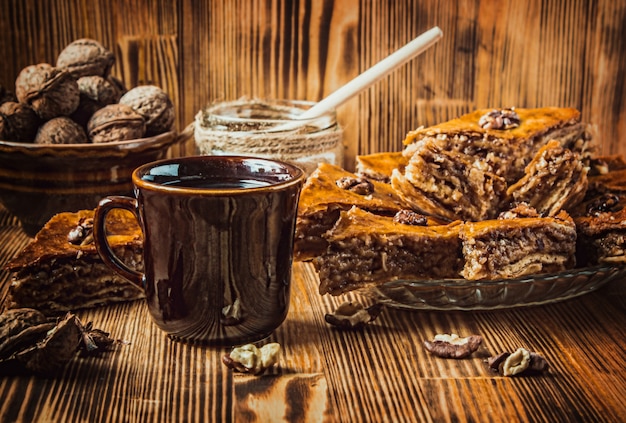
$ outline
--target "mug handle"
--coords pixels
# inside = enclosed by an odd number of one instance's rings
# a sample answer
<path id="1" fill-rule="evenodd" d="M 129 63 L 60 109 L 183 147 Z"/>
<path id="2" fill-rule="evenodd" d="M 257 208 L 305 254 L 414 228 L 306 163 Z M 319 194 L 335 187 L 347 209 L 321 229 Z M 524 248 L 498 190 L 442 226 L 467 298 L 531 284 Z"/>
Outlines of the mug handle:
<path id="1" fill-rule="evenodd" d="M 119 196 L 109 196 L 102 199 L 95 210 L 93 232 L 96 249 L 104 263 L 113 270 L 136 285 L 143 289 L 144 287 L 144 274 L 128 267 L 125 263 L 118 258 L 109 243 L 106 234 L 106 217 L 110 211 L 116 208 L 128 210 L 133 213 L 137 220 L 140 222 L 137 200 L 131 197 Z"/>

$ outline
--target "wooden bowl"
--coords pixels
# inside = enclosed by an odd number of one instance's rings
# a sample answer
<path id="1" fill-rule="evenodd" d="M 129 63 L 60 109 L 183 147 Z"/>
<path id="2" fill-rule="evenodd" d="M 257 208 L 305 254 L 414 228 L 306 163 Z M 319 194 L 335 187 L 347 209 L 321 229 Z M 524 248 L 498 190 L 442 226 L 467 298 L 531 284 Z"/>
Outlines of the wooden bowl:
<path id="1" fill-rule="evenodd" d="M 110 195 L 133 195 L 131 176 L 134 169 L 145 163 L 165 158 L 169 148 L 181 140 L 174 131 L 152 137 L 133 140 L 98 144 L 60 144 L 50 145 L 0 141 L 0 201 L 8 211 L 17 217 L 26 233 L 32 236 L 54 215 L 60 212 L 95 208 L 101 198 Z"/>

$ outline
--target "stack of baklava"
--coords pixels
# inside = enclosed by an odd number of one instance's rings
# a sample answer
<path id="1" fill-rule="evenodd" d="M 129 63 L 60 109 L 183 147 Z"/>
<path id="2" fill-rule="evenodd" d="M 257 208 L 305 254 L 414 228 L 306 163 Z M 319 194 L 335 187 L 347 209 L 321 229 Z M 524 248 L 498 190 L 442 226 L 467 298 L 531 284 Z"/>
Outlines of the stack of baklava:
<path id="1" fill-rule="evenodd" d="M 313 261 L 320 278 L 320 292 L 336 295 L 369 285 L 400 279 L 463 278 L 469 280 L 513 278 L 531 274 L 550 273 L 583 266 L 624 261 L 626 212 L 622 212 L 622 199 L 626 189 L 626 163 L 618 156 L 594 157 L 591 132 L 577 110 L 569 108 L 525 108 L 478 110 L 442 124 L 413 131 L 406 136 L 403 152 L 380 153 L 357 157 L 356 174 L 328 164 L 321 165 L 309 178 L 301 194 L 296 232 L 295 259 Z"/>

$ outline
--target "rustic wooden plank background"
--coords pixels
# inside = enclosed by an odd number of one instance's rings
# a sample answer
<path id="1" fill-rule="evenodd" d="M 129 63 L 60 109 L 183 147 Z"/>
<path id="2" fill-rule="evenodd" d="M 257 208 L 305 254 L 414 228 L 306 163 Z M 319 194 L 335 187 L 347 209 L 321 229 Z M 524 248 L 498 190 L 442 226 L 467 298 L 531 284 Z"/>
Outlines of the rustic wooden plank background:
<path id="1" fill-rule="evenodd" d="M 96 38 L 118 55 L 114 73 L 129 86 L 152 82 L 165 88 L 176 102 L 180 129 L 192 122 L 196 113 L 209 102 L 249 96 L 319 100 L 435 24 L 443 29 L 444 37 L 436 46 L 338 109 L 339 121 L 345 127 L 346 167 L 351 168 L 355 154 L 399 150 L 405 133 L 418 126 L 434 124 L 479 107 L 503 106 L 534 107 L 553 105 L 578 107 L 586 120 L 597 125 L 597 138 L 603 153 L 626 152 L 626 3 L 622 0 L 470 0 L 450 1 L 428 0 L 315 1 L 303 0 L 1 0 L 0 5 L 0 85 L 11 88 L 20 69 L 30 64 L 53 61 L 64 46 L 78 37 Z M 192 153 L 189 143 L 179 154 Z"/>

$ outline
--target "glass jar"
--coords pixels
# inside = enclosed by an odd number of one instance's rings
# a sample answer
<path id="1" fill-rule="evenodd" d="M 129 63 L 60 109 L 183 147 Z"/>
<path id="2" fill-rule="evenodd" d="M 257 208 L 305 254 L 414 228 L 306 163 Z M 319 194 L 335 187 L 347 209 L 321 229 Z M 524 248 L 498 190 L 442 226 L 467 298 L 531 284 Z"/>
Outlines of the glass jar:
<path id="1" fill-rule="evenodd" d="M 236 101 L 211 104 L 196 115 L 194 133 L 197 155 L 241 155 L 275 159 L 294 163 L 304 169 L 307 174 L 312 173 L 320 162 L 343 166 L 343 155 L 342 130 L 337 123 L 335 111 L 328 112 L 318 117 L 310 119 L 298 119 L 299 115 L 316 103 L 306 101 L 281 100 L 240 99 Z"/>

